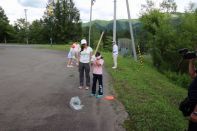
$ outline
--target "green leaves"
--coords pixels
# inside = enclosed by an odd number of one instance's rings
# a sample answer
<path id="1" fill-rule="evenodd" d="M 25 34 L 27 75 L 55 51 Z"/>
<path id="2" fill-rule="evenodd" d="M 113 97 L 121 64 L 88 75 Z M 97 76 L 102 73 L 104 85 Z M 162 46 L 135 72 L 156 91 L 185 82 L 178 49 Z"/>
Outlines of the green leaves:
<path id="1" fill-rule="evenodd" d="M 4 11 L 0 6 L 0 43 L 6 41 L 6 37 L 8 37 L 9 23 L 7 16 L 6 16 Z"/>
<path id="2" fill-rule="evenodd" d="M 52 27 L 51 35 L 54 37 L 55 41 L 59 43 L 71 41 L 75 41 L 80 39 L 82 31 L 80 28 L 81 28 L 80 16 L 79 11 L 75 6 L 73 2 L 73 0 L 60 0 L 55 4 L 54 5 L 54 16 L 51 17 L 47 15 L 45 19 L 50 19 L 49 20 L 46 24 L 50 26 L 51 29 Z M 46 21 L 48 20 L 44 20 Z"/>
<path id="3" fill-rule="evenodd" d="M 140 19 L 143 25 L 143 29 L 147 32 L 147 42 L 149 46 L 149 50 L 152 56 L 154 65 L 160 70 L 163 71 L 163 70 L 182 71 L 180 72 L 187 71 L 186 66 L 182 66 L 181 70 L 178 70 L 177 67 L 181 58 L 182 57 L 178 54 L 177 50 L 181 48 L 189 48 L 193 51 L 196 47 L 197 35 L 197 28 L 196 30 L 197 22 L 197 12 L 191 11 L 184 14 L 179 14 L 177 13 L 173 14 L 169 12 L 175 12 L 173 10 L 175 7 L 176 3 L 172 0 L 164 0 L 161 4 L 161 9 L 152 8 L 146 12 L 142 14 L 141 18 Z M 161 12 L 166 9 L 165 13 Z"/>

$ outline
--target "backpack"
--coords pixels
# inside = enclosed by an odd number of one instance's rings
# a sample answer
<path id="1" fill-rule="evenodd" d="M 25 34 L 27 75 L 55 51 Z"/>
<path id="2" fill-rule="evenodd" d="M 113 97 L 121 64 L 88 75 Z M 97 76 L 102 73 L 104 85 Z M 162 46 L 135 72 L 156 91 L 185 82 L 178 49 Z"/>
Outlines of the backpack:
<path id="1" fill-rule="evenodd" d="M 180 103 L 179 108 L 179 109 L 185 117 L 187 116 L 191 116 L 190 115 L 193 111 L 195 107 L 196 104 L 190 101 L 188 97 L 187 97 Z"/>

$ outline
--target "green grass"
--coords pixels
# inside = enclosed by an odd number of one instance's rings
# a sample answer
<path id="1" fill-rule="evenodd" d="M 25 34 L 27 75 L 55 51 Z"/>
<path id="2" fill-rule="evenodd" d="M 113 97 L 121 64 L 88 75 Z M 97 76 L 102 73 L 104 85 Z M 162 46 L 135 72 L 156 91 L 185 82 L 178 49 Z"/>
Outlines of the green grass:
<path id="1" fill-rule="evenodd" d="M 156 71 L 153 67 L 149 65 L 151 63 L 141 65 L 141 64 L 136 62 L 130 58 L 119 57 L 118 62 L 118 69 L 116 70 L 111 69 L 112 61 L 111 54 L 107 53 L 104 53 L 105 62 L 108 71 L 111 75 L 113 80 L 113 86 L 116 92 L 118 99 L 124 104 L 125 108 L 129 115 L 129 120 L 125 121 L 125 126 L 128 131 L 136 130 L 139 131 L 181 131 L 187 128 L 187 122 L 182 115 L 178 108 L 179 103 L 187 94 L 186 90 L 182 88 L 171 83 L 169 79 L 168 79 L 163 75 Z"/>
<path id="2" fill-rule="evenodd" d="M 117 98 L 122 102 L 125 107 L 126 111 L 128 112 L 129 116 L 128 120 L 125 121 L 124 125 L 127 131 L 182 131 L 187 128 L 187 120 L 185 120 L 181 113 L 178 109 L 179 102 L 187 95 L 187 91 L 180 87 L 173 84 L 170 80 L 160 73 L 146 61 L 141 65 L 130 58 L 118 57 L 118 68 L 115 70 L 112 69 L 112 58 L 111 53 L 103 53 L 104 58 L 105 62 L 105 66 L 112 78 L 113 87 L 116 93 Z M 64 45 L 59 46 L 55 46 L 51 47 L 47 46 L 41 46 L 38 48 L 44 48 L 60 50 L 64 50 L 69 47 Z"/>
<path id="3" fill-rule="evenodd" d="M 62 44 L 60 45 L 51 45 L 53 46 L 49 45 L 36 45 L 37 48 L 44 49 L 50 49 L 54 50 L 67 51 L 69 50 L 69 47 L 70 45 L 63 44 L 65 45 Z"/>

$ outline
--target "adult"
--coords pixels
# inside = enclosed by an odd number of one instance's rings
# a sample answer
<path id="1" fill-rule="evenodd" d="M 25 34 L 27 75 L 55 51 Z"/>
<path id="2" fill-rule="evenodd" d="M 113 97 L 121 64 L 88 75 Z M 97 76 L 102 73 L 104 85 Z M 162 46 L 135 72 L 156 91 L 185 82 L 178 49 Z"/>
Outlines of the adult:
<path id="1" fill-rule="evenodd" d="M 112 43 L 113 45 L 113 50 L 112 55 L 113 53 L 113 58 L 114 66 L 111 68 L 116 69 L 117 68 L 117 64 L 118 52 L 118 47 L 116 43 L 116 42 L 113 41 Z"/>
<path id="2" fill-rule="evenodd" d="M 194 107 L 193 111 L 190 116 L 189 123 L 188 131 L 197 131 L 197 75 L 195 66 L 194 62 L 195 64 L 195 59 L 191 59 L 190 61 L 189 59 L 189 73 L 191 77 L 193 80 L 188 89 L 188 97 L 190 101 L 191 102 L 193 103 L 195 107 Z"/>
<path id="3" fill-rule="evenodd" d="M 92 56 L 92 52 L 93 52 L 92 48 L 88 46 L 86 39 L 82 39 L 81 42 L 81 51 L 79 53 L 79 74 L 80 84 L 79 89 L 82 89 L 84 86 L 84 73 L 85 71 L 86 80 L 86 84 L 85 89 L 88 90 L 90 86 L 90 61 Z"/>

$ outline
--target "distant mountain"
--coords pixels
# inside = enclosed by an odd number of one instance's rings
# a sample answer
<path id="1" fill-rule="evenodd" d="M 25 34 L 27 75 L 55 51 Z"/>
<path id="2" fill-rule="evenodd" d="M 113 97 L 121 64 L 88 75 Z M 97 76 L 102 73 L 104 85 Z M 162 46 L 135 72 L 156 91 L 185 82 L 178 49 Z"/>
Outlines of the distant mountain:
<path id="1" fill-rule="evenodd" d="M 94 27 L 95 25 L 97 29 L 100 30 L 105 30 L 110 31 L 108 30 L 113 30 L 113 20 L 108 21 L 106 20 L 95 20 L 91 22 L 93 23 L 92 24 Z M 122 31 L 120 30 L 129 31 L 129 20 L 127 19 L 120 19 L 118 20 L 117 21 L 117 31 Z M 175 12 L 177 13 L 172 13 L 171 16 L 173 19 L 172 19 L 174 23 L 175 24 L 180 23 L 180 22 L 179 18 L 185 14 L 186 13 Z M 131 19 L 134 30 L 137 30 L 141 28 L 142 26 L 142 24 L 139 19 L 132 19 L 132 21 Z M 89 22 L 85 23 L 82 23 L 82 27 L 87 27 L 89 26 Z"/>
<path id="2" fill-rule="evenodd" d="M 94 27 L 95 25 L 97 29 L 102 30 L 106 30 L 110 31 L 108 30 L 113 30 L 113 20 L 109 21 L 103 20 L 94 20 L 93 22 L 92 20 L 92 24 Z M 117 30 L 117 31 L 124 30 L 129 30 L 129 20 L 125 19 L 119 19 L 121 20 L 117 20 L 117 28 L 116 26 Z M 133 28 L 140 27 L 141 25 L 140 21 L 137 19 L 133 19 L 132 22 Z M 82 27 L 87 27 L 89 26 L 89 22 L 85 23 L 82 23 Z"/>

